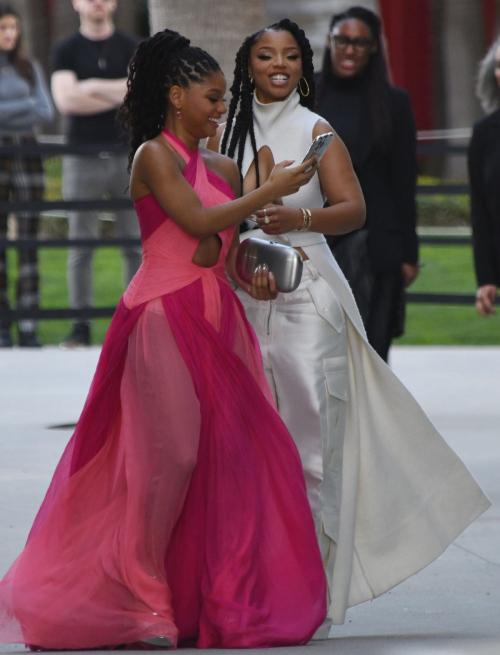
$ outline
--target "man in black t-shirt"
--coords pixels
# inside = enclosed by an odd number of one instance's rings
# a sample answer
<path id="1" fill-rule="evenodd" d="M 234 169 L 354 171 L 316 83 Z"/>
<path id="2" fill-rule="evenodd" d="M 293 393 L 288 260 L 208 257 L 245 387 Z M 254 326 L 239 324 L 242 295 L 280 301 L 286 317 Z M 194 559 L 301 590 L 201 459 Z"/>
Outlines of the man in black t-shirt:
<path id="1" fill-rule="evenodd" d="M 69 144 L 98 144 L 102 149 L 98 156 L 73 155 L 65 157 L 63 165 L 63 194 L 66 200 L 94 199 L 105 195 L 116 198 L 122 197 L 128 184 L 126 147 L 116 115 L 125 95 L 129 62 L 138 44 L 137 40 L 116 30 L 113 22 L 116 0 L 71 0 L 80 17 L 80 30 L 54 47 L 52 54 L 52 75 L 51 82 L 53 98 L 60 113 L 67 117 L 67 135 Z M 92 306 L 92 268 L 93 248 L 70 248 L 68 255 L 68 289 L 71 308 L 84 309 Z M 69 215 L 69 238 L 74 239 L 99 238 L 98 212 L 72 211 Z M 140 235 L 138 221 L 133 209 L 116 213 L 116 234 L 120 237 L 137 239 Z M 90 321 L 80 319 L 75 322 L 71 333 L 60 345 L 68 347 L 90 344 Z M 141 263 L 141 250 L 137 247 L 123 248 L 124 262 L 124 284 L 128 284 Z M 110 152 L 123 145 L 123 153 Z"/>

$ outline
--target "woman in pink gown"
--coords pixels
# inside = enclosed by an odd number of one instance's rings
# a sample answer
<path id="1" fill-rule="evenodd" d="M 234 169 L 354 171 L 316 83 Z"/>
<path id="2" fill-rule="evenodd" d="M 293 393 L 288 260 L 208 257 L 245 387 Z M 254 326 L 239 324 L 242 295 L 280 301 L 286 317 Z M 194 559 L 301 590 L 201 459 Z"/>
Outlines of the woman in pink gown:
<path id="1" fill-rule="evenodd" d="M 77 428 L 62 457 L 24 549 L 0 584 L 0 642 L 27 642 L 32 649 L 82 649 L 133 643 L 171 645 L 195 641 L 199 648 L 282 646 L 307 642 L 326 616 L 326 589 L 324 575 L 297 449 L 272 403 L 254 333 L 226 279 L 224 262 L 237 243 L 236 224 L 273 198 L 292 193 L 313 175 L 304 171 L 312 161 L 292 169 L 278 163 L 266 184 L 239 200 L 239 176 L 235 165 L 224 157 L 198 148 L 198 140 L 215 134 L 218 119 L 224 112 L 225 80 L 215 59 L 168 29 L 141 43 L 132 62 L 123 116 L 132 133 L 131 193 L 140 221 L 144 262 L 119 304 L 105 340 L 97 370 Z M 266 298 L 276 291 L 272 280 L 260 271 L 250 288 L 255 297 Z"/>

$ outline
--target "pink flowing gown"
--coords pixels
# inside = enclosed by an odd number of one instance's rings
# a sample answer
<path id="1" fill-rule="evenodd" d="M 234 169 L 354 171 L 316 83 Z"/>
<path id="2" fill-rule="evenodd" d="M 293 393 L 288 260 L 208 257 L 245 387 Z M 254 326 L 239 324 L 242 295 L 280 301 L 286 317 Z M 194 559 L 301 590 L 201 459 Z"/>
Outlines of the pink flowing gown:
<path id="1" fill-rule="evenodd" d="M 28 643 L 34 649 L 85 649 L 129 643 L 159 635 L 169 637 L 173 644 L 194 639 L 199 648 L 282 646 L 307 642 L 326 616 L 326 584 L 298 453 L 272 402 L 255 336 L 239 301 L 225 279 L 224 264 L 235 228 L 220 232 L 222 247 L 217 265 L 207 269 L 191 263 L 199 241 L 170 220 L 152 194 L 136 202 L 143 245 L 143 263 L 120 302 L 110 326 L 82 415 L 56 470 L 25 547 L 0 584 L 0 641 Z M 166 130 L 163 135 L 187 163 L 183 174 L 206 207 L 227 202 L 234 197 L 228 184 L 205 167 L 199 150 L 193 152 Z"/>

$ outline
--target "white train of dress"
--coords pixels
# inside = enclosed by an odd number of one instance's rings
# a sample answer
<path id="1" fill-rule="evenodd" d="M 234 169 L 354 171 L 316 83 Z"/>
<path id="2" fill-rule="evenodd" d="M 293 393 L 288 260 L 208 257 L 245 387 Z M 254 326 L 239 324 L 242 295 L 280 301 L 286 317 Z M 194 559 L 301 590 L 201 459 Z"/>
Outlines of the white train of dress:
<path id="1" fill-rule="evenodd" d="M 287 387 L 281 389 L 281 403 L 301 407 L 297 381 L 302 375 L 302 389 L 312 387 L 324 390 L 331 403 L 317 403 L 326 416 L 319 416 L 320 435 L 298 434 L 282 415 L 299 448 L 307 478 L 308 463 L 316 460 L 318 437 L 322 442 L 322 474 L 316 489 L 311 484 L 310 500 L 327 575 L 329 591 L 329 616 L 334 624 L 343 624 L 347 608 L 379 596 L 434 561 L 465 528 L 489 507 L 490 503 L 468 470 L 434 427 L 414 398 L 369 344 L 352 292 L 322 234 L 292 232 L 276 238 L 282 243 L 302 248 L 309 258 L 309 279 L 303 281 L 311 296 L 310 307 L 329 325 L 332 342 L 340 343 L 347 355 L 320 362 L 322 380 L 307 379 L 307 367 L 296 366 Z M 257 149 L 268 145 L 276 162 L 288 159 L 301 160 L 311 142 L 313 129 L 320 117 L 301 105 L 299 93 L 293 92 L 285 101 L 263 105 L 254 97 L 254 125 Z M 304 327 L 312 318 L 311 309 L 300 305 L 299 316 L 290 321 L 290 309 L 294 294 L 288 294 L 287 302 L 276 301 L 272 312 L 269 303 L 257 302 L 240 290 L 239 295 L 258 336 L 271 385 L 276 393 L 273 377 L 279 377 L 282 358 L 276 361 L 267 354 L 271 343 L 260 319 L 265 312 L 279 316 L 288 324 L 286 346 L 291 354 L 304 340 Z M 317 175 L 295 195 L 282 199 L 285 205 L 293 207 L 322 207 L 323 201 L 319 181 Z M 248 137 L 243 162 L 243 177 L 254 159 Z M 241 236 L 271 239 L 260 230 L 253 230 Z M 317 285 L 313 270 L 323 283 Z"/>

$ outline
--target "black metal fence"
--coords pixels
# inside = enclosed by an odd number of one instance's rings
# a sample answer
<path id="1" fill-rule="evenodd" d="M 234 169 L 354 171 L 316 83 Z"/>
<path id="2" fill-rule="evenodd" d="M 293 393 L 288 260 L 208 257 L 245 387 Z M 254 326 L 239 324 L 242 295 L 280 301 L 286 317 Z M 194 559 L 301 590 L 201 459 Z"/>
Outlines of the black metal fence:
<path id="1" fill-rule="evenodd" d="M 99 199 L 83 200 L 4 201 L 0 202 L 0 214 L 23 212 L 39 212 L 83 210 L 115 211 L 132 208 L 131 200 L 124 198 Z M 0 240 L 0 250 L 82 247 L 109 248 L 140 244 L 140 240 L 130 239 L 107 238 L 105 239 L 44 239 L 28 240 L 24 239 Z M 113 314 L 116 307 L 95 307 L 82 310 L 65 308 L 0 310 L 0 321 L 16 321 L 24 319 L 47 320 L 89 318 L 110 318 Z M 17 155 L 38 155 L 45 157 L 68 155 L 97 156 L 102 152 L 102 148 L 94 145 L 67 145 L 60 143 L 42 143 L 32 146 L 0 146 L 0 157 L 7 157 Z M 469 294 L 414 293 L 410 292 L 406 294 L 408 302 L 422 304 L 459 305 L 473 305 L 476 296 Z M 422 195 L 440 194 L 445 195 L 461 195 L 470 193 L 468 185 L 460 184 L 440 184 L 436 185 L 419 185 L 418 193 Z M 420 143 L 418 149 L 419 155 L 464 155 L 467 147 L 446 144 Z M 471 238 L 455 236 L 420 236 L 420 243 L 427 245 L 452 245 L 471 246 Z M 107 151 L 111 154 L 124 154 L 122 150 Z"/>

